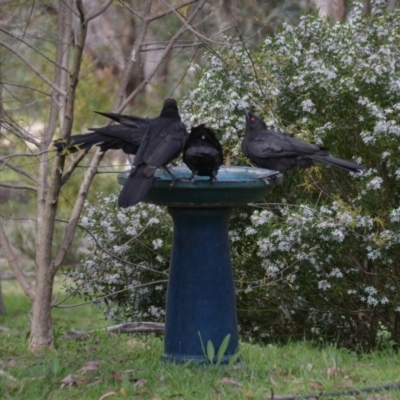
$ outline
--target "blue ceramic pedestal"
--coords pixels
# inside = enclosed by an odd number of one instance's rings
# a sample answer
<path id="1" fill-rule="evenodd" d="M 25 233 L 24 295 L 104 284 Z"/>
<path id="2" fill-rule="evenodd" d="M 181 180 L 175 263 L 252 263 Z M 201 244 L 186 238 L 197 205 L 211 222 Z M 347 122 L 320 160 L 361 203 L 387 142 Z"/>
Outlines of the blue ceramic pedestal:
<path id="1" fill-rule="evenodd" d="M 226 364 L 238 350 L 238 330 L 234 283 L 229 245 L 228 222 L 233 207 L 247 204 L 265 197 L 272 188 L 282 182 L 282 175 L 274 171 L 245 167 L 221 167 L 216 182 L 212 183 L 206 178 L 197 178 L 195 182 L 177 181 L 172 188 L 170 177 L 160 170 L 155 174 L 157 178 L 147 196 L 145 201 L 161 205 L 166 205 L 174 223 L 174 233 L 172 253 L 170 265 L 165 323 L 164 360 L 180 363 L 190 361 L 198 363 L 208 362 L 203 348 L 210 340 L 216 352 L 224 339 L 229 334 L 230 340 L 221 364 Z M 185 167 L 176 167 L 171 170 L 177 177 L 186 178 L 190 176 L 190 171 Z M 124 183 L 127 175 L 120 175 L 120 183 Z"/>

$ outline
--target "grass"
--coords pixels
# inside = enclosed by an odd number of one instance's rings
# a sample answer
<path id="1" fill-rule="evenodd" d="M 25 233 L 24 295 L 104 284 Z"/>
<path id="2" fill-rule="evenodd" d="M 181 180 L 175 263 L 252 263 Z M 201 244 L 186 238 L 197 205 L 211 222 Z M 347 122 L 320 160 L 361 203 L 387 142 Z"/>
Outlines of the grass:
<path id="1" fill-rule="evenodd" d="M 276 396 L 293 395 L 343 390 L 354 387 L 360 388 L 393 383 L 399 380 L 400 358 L 396 352 L 391 350 L 358 355 L 352 352 L 330 346 L 321 349 L 311 343 L 290 343 L 284 346 L 260 346 L 256 344 L 241 343 L 243 365 L 223 368 L 168 364 L 160 360 L 163 349 L 162 338 L 151 335 L 135 336 L 120 335 L 111 337 L 102 332 L 83 340 L 64 339 L 61 334 L 67 329 L 90 329 L 106 325 L 97 310 L 90 306 L 53 311 L 56 340 L 56 349 L 34 354 L 27 351 L 26 335 L 28 331 L 27 316 L 30 306 L 18 289 L 8 285 L 4 290 L 8 315 L 0 318 L 0 326 L 10 328 L 9 332 L 0 335 L 0 399 L 42 399 L 51 400 L 84 399 L 198 399 L 270 399 L 272 389 Z M 400 390 L 369 395 L 336 398 L 400 399 Z"/>

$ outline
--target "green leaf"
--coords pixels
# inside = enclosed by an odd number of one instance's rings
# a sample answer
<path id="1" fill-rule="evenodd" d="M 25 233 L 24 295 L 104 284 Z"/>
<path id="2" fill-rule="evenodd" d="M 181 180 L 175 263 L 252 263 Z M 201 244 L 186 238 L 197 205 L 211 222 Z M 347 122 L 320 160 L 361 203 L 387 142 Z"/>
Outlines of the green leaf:
<path id="1" fill-rule="evenodd" d="M 239 350 L 229 359 L 228 366 L 230 366 L 234 365 L 241 355 L 241 354 Z"/>
<path id="2" fill-rule="evenodd" d="M 223 340 L 218 350 L 217 357 L 218 361 L 221 360 L 225 353 L 227 349 L 230 339 L 231 335 L 229 333 Z"/>
<path id="3" fill-rule="evenodd" d="M 213 343 L 212 343 L 210 339 L 207 343 L 207 356 L 208 360 L 212 363 L 215 355 L 215 351 Z"/>

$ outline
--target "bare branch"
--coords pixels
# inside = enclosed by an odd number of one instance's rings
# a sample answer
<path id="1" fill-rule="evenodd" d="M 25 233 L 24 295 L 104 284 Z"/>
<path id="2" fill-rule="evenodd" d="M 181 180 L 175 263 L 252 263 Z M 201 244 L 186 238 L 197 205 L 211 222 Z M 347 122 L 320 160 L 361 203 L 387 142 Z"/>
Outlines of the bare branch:
<path id="1" fill-rule="evenodd" d="M 188 18 L 185 22 L 185 25 L 181 27 L 175 35 L 171 38 L 162 55 L 150 74 L 148 78 L 142 81 L 140 85 L 130 94 L 118 108 L 115 112 L 121 112 L 129 103 L 150 81 L 154 76 L 167 56 L 170 49 L 174 46 L 178 39 L 187 29 L 187 25 L 190 24 L 197 14 L 199 12 L 200 12 L 207 0 L 201 0 L 196 8 Z"/>
<path id="2" fill-rule="evenodd" d="M 218 44 L 225 44 L 222 42 L 218 42 L 210 39 L 203 35 L 192 27 L 188 21 L 177 11 L 172 9 L 168 3 L 164 0 L 160 0 L 163 4 L 170 8 L 171 12 L 175 12 L 174 13 L 188 29 L 198 37 L 204 41 L 213 43 Z"/>
<path id="3" fill-rule="evenodd" d="M 89 188 L 93 179 L 97 172 L 97 168 L 100 162 L 103 157 L 104 153 L 99 150 L 95 153 L 88 169 L 85 174 L 84 179 L 82 183 L 73 209 L 66 227 L 62 241 L 58 252 L 52 264 L 53 271 L 56 272 L 63 261 L 66 254 L 69 249 L 75 234 L 79 219 Z"/>
<path id="4" fill-rule="evenodd" d="M 125 2 L 121 0 L 120 1 L 120 3 L 126 7 L 129 11 L 141 20 L 142 20 L 145 18 L 142 16 L 131 7 L 130 6 L 130 5 Z"/>
<path id="5" fill-rule="evenodd" d="M 0 117 L 0 124 L 8 131 L 21 139 L 29 142 L 33 144 L 37 147 L 39 147 L 39 143 L 31 134 L 21 127 L 16 123 L 14 121 L 2 119 Z"/>
<path id="6" fill-rule="evenodd" d="M 132 70 L 138 56 L 141 47 L 144 41 L 149 23 L 148 16 L 151 12 L 152 0 L 147 0 L 144 10 L 144 15 L 138 36 L 134 44 L 131 52 L 131 56 L 127 62 L 122 76 L 120 82 L 116 96 L 116 99 L 114 104 L 114 108 L 118 108 L 117 112 L 121 112 L 121 104 L 122 104 L 126 89 Z"/>
<path id="7" fill-rule="evenodd" d="M 37 183 L 37 181 L 35 177 L 27 172 L 26 170 L 12 164 L 5 161 L 3 161 L 2 164 L 13 170 L 19 174 L 24 176 L 36 183 Z"/>
<path id="8" fill-rule="evenodd" d="M 179 5 L 175 7 L 171 7 L 169 4 L 163 3 L 168 6 L 168 10 L 162 13 L 158 14 L 150 19 L 151 22 L 161 18 L 174 12 L 178 12 L 178 10 L 190 5 L 198 2 L 200 0 L 193 0 Z"/>
<path id="9" fill-rule="evenodd" d="M 1 40 L 0 41 L 0 46 L 3 46 L 16 56 L 28 66 L 39 78 L 58 93 L 63 96 L 66 96 L 66 92 L 59 87 L 51 80 L 45 75 L 39 71 L 36 67 L 34 67 L 31 60 L 29 60 L 12 47 L 7 44 L 7 43 Z"/>
<path id="10" fill-rule="evenodd" d="M 67 339 L 80 339 L 88 337 L 93 333 L 100 331 L 105 331 L 109 333 L 130 333 L 128 334 L 137 333 L 156 333 L 163 334 L 165 327 L 165 323 L 145 322 L 132 322 L 130 323 L 125 323 L 110 327 L 98 330 L 83 331 L 75 330 L 69 330 L 62 336 Z"/>
<path id="11" fill-rule="evenodd" d="M 56 150 L 43 150 L 43 151 L 36 153 L 16 153 L 1 157 L 0 159 L 0 163 L 3 163 L 4 160 L 15 157 L 26 157 L 39 156 L 45 153 L 51 152 Z"/>
<path id="12" fill-rule="evenodd" d="M 5 184 L 7 183 L 0 182 L 0 187 L 8 188 L 12 189 L 25 190 L 29 190 L 37 192 L 37 187 L 29 185 L 10 184 Z"/>
<path id="13" fill-rule="evenodd" d="M 17 41 L 24 44 L 28 47 L 30 48 L 49 62 L 54 65 L 55 65 L 60 68 L 65 70 L 68 74 L 68 69 L 66 69 L 61 65 L 59 65 L 56 61 L 51 59 L 44 54 L 38 49 L 33 46 L 28 42 L 26 41 L 21 37 L 15 35 L 8 31 L 1 28 L 0 27 L 0 32 L 2 32 L 7 35 L 13 38 Z"/>
<path id="14" fill-rule="evenodd" d="M 128 261 L 128 260 L 121 258 L 110 252 L 108 250 L 101 246 L 97 239 L 92 232 L 81 225 L 79 225 L 79 227 L 87 232 L 91 237 L 95 243 L 98 249 L 99 249 L 104 253 L 108 255 L 112 258 L 125 264 L 126 265 L 130 265 L 134 267 L 143 269 L 149 271 L 167 276 L 168 276 L 168 272 L 156 270 L 142 265 L 138 265 Z M 135 239 L 143 233 L 146 227 L 138 234 L 137 236 L 129 240 L 133 240 Z M 155 252 L 152 248 L 148 248 L 149 251 Z M 60 221 L 58 222 L 68 222 L 66 221 L 58 220 Z"/>
<path id="15" fill-rule="evenodd" d="M 95 10 L 91 10 L 85 18 L 85 23 L 86 23 L 95 18 L 104 12 L 113 2 L 113 0 L 106 0 L 105 2 L 96 9 Z"/>
<path id="16" fill-rule="evenodd" d="M 96 299 L 84 302 L 78 304 L 74 304 L 65 306 L 60 306 L 60 303 L 61 304 L 67 300 L 70 296 L 67 296 L 67 297 L 56 304 L 53 305 L 53 307 L 60 308 L 73 308 L 78 307 L 83 305 L 92 304 L 109 297 L 118 294 L 128 291 L 131 291 L 138 288 L 152 285 L 160 283 L 166 283 L 169 281 L 165 279 L 163 280 L 151 281 L 151 282 L 135 285 L 134 287 L 122 289 L 97 298 Z"/>
<path id="17" fill-rule="evenodd" d="M 35 291 L 28 282 L 25 277 L 7 237 L 3 224 L 0 218 L 0 245 L 3 249 L 3 253 L 7 261 L 12 269 L 14 275 L 24 292 L 31 300 L 35 300 Z"/>
<path id="18" fill-rule="evenodd" d="M 74 171 L 77 167 L 79 163 L 87 154 L 89 150 L 88 148 L 86 151 L 81 151 L 78 155 L 70 164 L 67 170 L 64 174 L 62 178 L 61 185 L 64 186 L 64 185 L 70 177 Z"/>

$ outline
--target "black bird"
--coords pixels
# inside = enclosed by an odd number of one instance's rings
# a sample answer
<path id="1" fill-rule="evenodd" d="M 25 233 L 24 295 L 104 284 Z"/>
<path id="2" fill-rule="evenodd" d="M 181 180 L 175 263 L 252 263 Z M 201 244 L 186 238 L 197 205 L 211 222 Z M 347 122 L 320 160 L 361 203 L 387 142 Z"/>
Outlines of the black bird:
<path id="1" fill-rule="evenodd" d="M 268 129 L 265 123 L 261 118 L 247 110 L 243 110 L 246 116 L 246 123 L 245 134 L 241 146 L 242 152 L 255 164 L 260 167 L 283 172 L 296 167 L 303 168 L 307 168 L 313 165 L 314 161 L 318 161 L 327 164 L 353 172 L 360 172 L 366 168 L 365 166 L 349 161 L 331 156 L 330 151 L 326 148 L 322 147 L 288 137 L 274 131 Z"/>
<path id="2" fill-rule="evenodd" d="M 56 140 L 53 144 L 57 149 L 58 152 L 66 151 L 73 153 L 82 150 L 90 149 L 94 145 L 98 145 L 103 152 L 112 149 L 122 149 L 127 154 L 136 154 L 147 127 L 149 120 L 140 117 L 120 115 L 118 114 L 97 112 L 97 113 L 108 117 L 121 123 L 98 128 L 90 128 L 91 133 L 81 134 L 72 136 L 66 140 L 62 139 Z M 116 115 L 120 117 L 118 121 Z"/>
<path id="3" fill-rule="evenodd" d="M 133 128 L 142 128 L 146 126 L 152 119 L 148 118 L 138 117 L 139 116 L 120 114 L 114 113 L 110 113 L 95 111 L 96 113 L 106 117 L 125 126 L 129 126 Z"/>
<path id="4" fill-rule="evenodd" d="M 181 121 L 176 101 L 173 99 L 167 99 L 164 103 L 164 105 L 159 117 L 154 119 L 147 119 L 145 124 L 146 130 L 134 160 L 132 169 L 120 193 L 118 201 L 119 206 L 125 208 L 136 204 L 143 200 L 151 186 L 154 178 L 154 174 L 157 168 L 163 167 L 168 171 L 167 164 L 179 156 L 183 149 L 187 136 L 185 125 Z"/>
<path id="5" fill-rule="evenodd" d="M 192 128 L 183 150 L 183 161 L 193 173 L 189 179 L 193 181 L 195 175 L 204 176 L 210 176 L 211 181 L 215 181 L 219 169 L 223 161 L 222 147 L 213 130 L 205 126 L 205 123 Z"/>
<path id="6" fill-rule="evenodd" d="M 138 129 L 134 129 L 131 127 L 120 125 L 111 125 L 100 128 L 90 128 L 93 132 L 90 133 L 71 136 L 68 140 L 60 139 L 53 143 L 58 152 L 67 151 L 71 153 L 78 152 L 76 151 L 89 149 L 94 145 L 98 145 L 103 152 L 104 152 L 110 149 L 122 149 L 127 154 L 136 154 L 145 131 Z"/>

